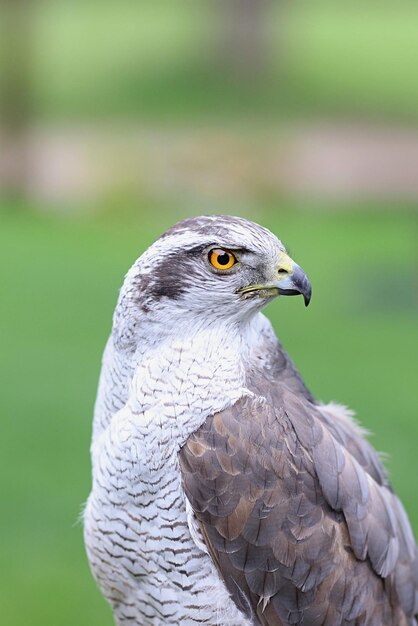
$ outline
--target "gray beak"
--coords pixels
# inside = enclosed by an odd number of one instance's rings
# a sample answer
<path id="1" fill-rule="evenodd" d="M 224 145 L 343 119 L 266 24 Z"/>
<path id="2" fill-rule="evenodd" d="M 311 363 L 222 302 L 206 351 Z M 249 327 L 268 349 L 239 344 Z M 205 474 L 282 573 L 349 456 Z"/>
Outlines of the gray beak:
<path id="1" fill-rule="evenodd" d="M 308 306 L 311 299 L 312 288 L 309 280 L 305 273 L 296 263 L 292 262 L 292 270 L 289 272 L 281 279 L 274 284 L 276 286 L 280 295 L 290 296 L 297 295 L 303 295 L 305 304 L 305 306 Z"/>

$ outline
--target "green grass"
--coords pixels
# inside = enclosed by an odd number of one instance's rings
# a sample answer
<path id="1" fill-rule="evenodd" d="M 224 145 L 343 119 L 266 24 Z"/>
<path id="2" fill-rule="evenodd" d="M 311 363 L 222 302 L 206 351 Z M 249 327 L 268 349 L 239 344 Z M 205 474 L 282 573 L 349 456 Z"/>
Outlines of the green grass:
<path id="1" fill-rule="evenodd" d="M 188 119 L 193 116 L 206 118 L 241 114 L 254 116 L 341 115 L 377 117 L 410 120 L 418 117 L 418 81 L 414 80 L 418 57 L 418 5 L 410 0 L 391 2 L 359 1 L 348 3 L 323 0 L 313 3 L 308 0 L 297 3 L 270 3 L 266 5 L 267 18 L 266 43 L 268 67 L 263 80 L 240 80 L 229 67 L 219 48 L 219 32 L 226 14 L 220 10 L 223 3 L 213 3 L 207 0 L 180 0 L 175 3 L 165 0 L 149 3 L 117 2 L 88 0 L 69 2 L 49 1 L 43 2 L 34 16 L 32 63 L 34 104 L 38 115 L 43 118 L 74 119 L 86 117 L 122 116 Z"/>
<path id="2" fill-rule="evenodd" d="M 81 219 L 7 211 L 0 212 L 0 262 L 2 269 L 2 299 L 0 323 L 2 329 L 1 394 L 2 431 L 0 457 L 0 484 L 3 501 L 0 529 L 2 540 L 0 579 L 2 594 L 2 623 L 12 626 L 111 626 L 111 614 L 90 576 L 84 552 L 81 527 L 76 522 L 90 486 L 89 443 L 92 411 L 102 350 L 110 327 L 112 311 L 124 273 L 145 247 L 182 214 L 178 211 Z M 271 228 L 286 242 L 293 256 L 310 275 L 314 297 L 307 311 L 299 298 L 284 298 L 272 304 L 266 312 L 317 398 L 339 400 L 356 409 L 362 423 L 374 433 L 373 444 L 391 455 L 387 464 L 395 487 L 401 496 L 417 531 L 418 527 L 418 504 L 416 493 L 418 423 L 416 401 L 418 281 L 417 217 L 404 212 L 386 214 L 355 212 L 339 215 L 283 209 L 260 209 L 251 216 Z"/>

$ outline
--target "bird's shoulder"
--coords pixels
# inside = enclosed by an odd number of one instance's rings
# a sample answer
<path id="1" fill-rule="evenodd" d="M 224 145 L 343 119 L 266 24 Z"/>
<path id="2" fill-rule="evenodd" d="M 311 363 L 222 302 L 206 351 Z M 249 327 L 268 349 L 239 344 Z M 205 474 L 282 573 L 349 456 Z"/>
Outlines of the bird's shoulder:
<path id="1" fill-rule="evenodd" d="M 284 382 L 276 382 L 275 389 L 266 396 L 254 393 L 240 399 L 232 406 L 207 418 L 205 422 L 189 439 L 180 452 L 180 464 L 185 492 L 200 526 L 209 551 L 237 605 L 256 623 L 272 625 L 307 623 L 318 625 L 345 624 L 364 615 L 369 625 L 411 624 L 417 587 L 416 548 L 408 520 L 400 502 L 390 489 L 378 456 L 348 422 L 334 423 L 329 413 Z"/>

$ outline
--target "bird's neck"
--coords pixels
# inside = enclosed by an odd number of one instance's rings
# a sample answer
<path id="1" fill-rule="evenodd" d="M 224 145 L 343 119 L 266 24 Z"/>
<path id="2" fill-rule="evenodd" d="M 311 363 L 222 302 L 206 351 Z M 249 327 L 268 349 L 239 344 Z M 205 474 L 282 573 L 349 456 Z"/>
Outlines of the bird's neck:
<path id="1" fill-rule="evenodd" d="M 269 321 L 260 313 L 241 324 L 215 324 L 209 327 L 196 327 L 179 325 L 174 334 L 154 325 L 139 324 L 131 341 L 121 345 L 118 335 L 111 335 L 105 351 L 94 415 L 93 443 L 109 425 L 114 415 L 128 403 L 145 424 L 167 424 L 176 429 L 179 440 L 185 439 L 204 422 L 207 416 L 234 403 L 246 390 L 246 373 L 251 367 L 251 362 L 267 351 L 262 349 L 266 341 L 266 334 L 272 333 Z"/>
<path id="2" fill-rule="evenodd" d="M 191 433 L 198 429 L 209 415 L 224 409 L 232 404 L 245 393 L 245 355 L 248 351 L 248 342 L 255 337 L 249 322 L 243 325 L 231 324 L 215 324 L 209 327 L 179 329 L 175 336 L 170 336 L 157 345 L 141 351 L 142 355 L 137 364 L 131 383 L 128 403 L 133 413 L 137 415 L 142 427 L 162 430 L 158 436 L 177 441 L 178 446 L 182 445 Z"/>

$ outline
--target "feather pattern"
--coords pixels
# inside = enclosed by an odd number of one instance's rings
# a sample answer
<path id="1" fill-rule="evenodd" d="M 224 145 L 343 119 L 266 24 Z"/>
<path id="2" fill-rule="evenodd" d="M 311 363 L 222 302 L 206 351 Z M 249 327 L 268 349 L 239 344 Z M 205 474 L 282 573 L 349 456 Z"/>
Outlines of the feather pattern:
<path id="1" fill-rule="evenodd" d="M 389 487 L 377 455 L 366 441 L 359 441 L 354 426 L 351 430 L 347 421 L 339 436 L 327 427 L 329 411 L 296 394 L 285 384 L 278 381 L 269 390 L 270 402 L 264 396 L 247 396 L 222 412 L 209 417 L 181 450 L 180 459 L 184 488 L 221 575 L 237 604 L 255 623 L 273 625 L 280 624 L 396 626 L 414 624 L 415 601 L 413 589 L 417 588 L 417 557 L 415 544 L 402 506 Z M 243 591 L 256 619 L 242 602 Z M 262 379 L 259 374 L 256 385 L 259 392 Z M 264 385 L 272 386 L 267 377 Z"/>
<path id="2" fill-rule="evenodd" d="M 193 625 L 224 626 L 417 626 L 414 616 L 418 605 L 416 546 L 405 511 L 391 488 L 379 458 L 347 411 L 336 405 L 323 406 L 316 402 L 260 310 L 272 297 L 270 289 L 243 296 L 242 289 L 274 283 L 286 249 L 271 232 L 249 221 L 224 215 L 187 219 L 164 233 L 134 264 L 125 278 L 113 319 L 112 333 L 105 349 L 94 416 L 92 445 L 93 487 L 85 511 L 85 541 L 92 572 L 111 605 L 118 625 L 155 626 Z M 214 246 L 234 251 L 239 262 L 228 273 L 212 271 L 207 252 Z M 299 285 L 307 302 L 311 293 L 306 275 Z M 282 268 L 286 273 L 296 267 L 288 256 Z M 281 291 L 286 295 L 297 293 L 292 288 Z"/>

